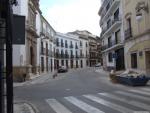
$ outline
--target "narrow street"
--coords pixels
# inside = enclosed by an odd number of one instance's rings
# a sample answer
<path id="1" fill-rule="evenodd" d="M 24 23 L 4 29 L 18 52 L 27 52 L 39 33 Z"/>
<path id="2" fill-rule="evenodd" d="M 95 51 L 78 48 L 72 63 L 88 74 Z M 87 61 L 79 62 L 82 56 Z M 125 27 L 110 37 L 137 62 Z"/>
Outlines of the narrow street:
<path id="1" fill-rule="evenodd" d="M 84 69 L 71 70 L 67 73 L 58 74 L 58 78 L 52 79 L 49 75 L 43 76 L 44 78 L 40 77 L 33 81 L 29 82 L 28 82 L 22 86 L 20 86 L 14 87 L 14 96 L 15 100 L 20 101 L 27 101 L 33 104 L 37 109 L 40 113 L 149 113 L 150 109 L 150 86 L 148 85 L 144 87 L 133 87 L 116 84 L 111 83 L 107 74 L 102 72 L 96 72 L 97 69 L 93 68 L 88 68 Z"/>

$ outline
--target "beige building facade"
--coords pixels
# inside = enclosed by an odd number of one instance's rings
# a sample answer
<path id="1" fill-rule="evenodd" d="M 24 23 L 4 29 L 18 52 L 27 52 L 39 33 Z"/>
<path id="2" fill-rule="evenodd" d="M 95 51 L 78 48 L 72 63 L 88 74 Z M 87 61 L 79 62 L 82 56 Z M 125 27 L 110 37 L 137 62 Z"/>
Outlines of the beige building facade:
<path id="1" fill-rule="evenodd" d="M 123 24 L 125 36 L 125 66 L 127 70 L 132 70 L 136 71 L 150 74 L 150 0 L 123 0 Z"/>

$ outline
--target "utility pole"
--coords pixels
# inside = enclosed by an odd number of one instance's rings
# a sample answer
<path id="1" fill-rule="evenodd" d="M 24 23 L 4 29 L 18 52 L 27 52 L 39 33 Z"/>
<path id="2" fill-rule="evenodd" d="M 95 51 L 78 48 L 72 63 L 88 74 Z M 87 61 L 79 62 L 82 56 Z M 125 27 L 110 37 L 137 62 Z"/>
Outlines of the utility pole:
<path id="1" fill-rule="evenodd" d="M 13 31 L 12 26 L 13 28 L 13 15 L 12 6 L 13 4 L 17 4 L 17 1 L 15 0 L 1 0 L 0 3 L 0 113 L 13 113 L 13 79 L 12 56 L 12 47 Z"/>

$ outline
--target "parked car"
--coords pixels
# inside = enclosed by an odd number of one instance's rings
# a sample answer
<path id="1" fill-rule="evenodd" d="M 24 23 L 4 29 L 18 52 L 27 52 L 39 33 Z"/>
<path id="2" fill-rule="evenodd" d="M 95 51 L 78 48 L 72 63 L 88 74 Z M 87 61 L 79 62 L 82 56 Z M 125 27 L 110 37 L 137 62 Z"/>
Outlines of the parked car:
<path id="1" fill-rule="evenodd" d="M 68 71 L 67 67 L 63 66 L 60 66 L 58 69 L 58 73 L 68 72 L 66 71 Z"/>
<path id="2" fill-rule="evenodd" d="M 94 66 L 96 67 L 100 67 L 102 65 L 99 63 Z"/>

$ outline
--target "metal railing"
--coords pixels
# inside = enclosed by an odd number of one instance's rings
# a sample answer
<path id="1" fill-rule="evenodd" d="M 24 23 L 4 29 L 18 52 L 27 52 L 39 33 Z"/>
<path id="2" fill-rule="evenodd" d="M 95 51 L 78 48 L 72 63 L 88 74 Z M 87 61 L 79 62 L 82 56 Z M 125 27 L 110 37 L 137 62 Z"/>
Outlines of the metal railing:
<path id="1" fill-rule="evenodd" d="M 74 48 L 72 43 L 70 46 L 70 48 Z"/>
<path id="2" fill-rule="evenodd" d="M 129 29 L 125 30 L 125 40 L 127 40 L 131 38 L 132 36 L 132 28 L 127 28 Z"/>
<path id="3" fill-rule="evenodd" d="M 121 43 L 121 41 L 118 41 L 114 40 L 105 45 L 101 47 L 102 51 L 103 51 L 116 45 L 117 44 Z"/>
<path id="4" fill-rule="evenodd" d="M 112 19 L 109 25 L 106 25 L 108 26 L 104 29 L 103 29 L 100 35 L 101 38 L 105 33 L 106 32 L 117 22 L 121 21 L 121 17 L 116 17 L 113 21 Z"/>

